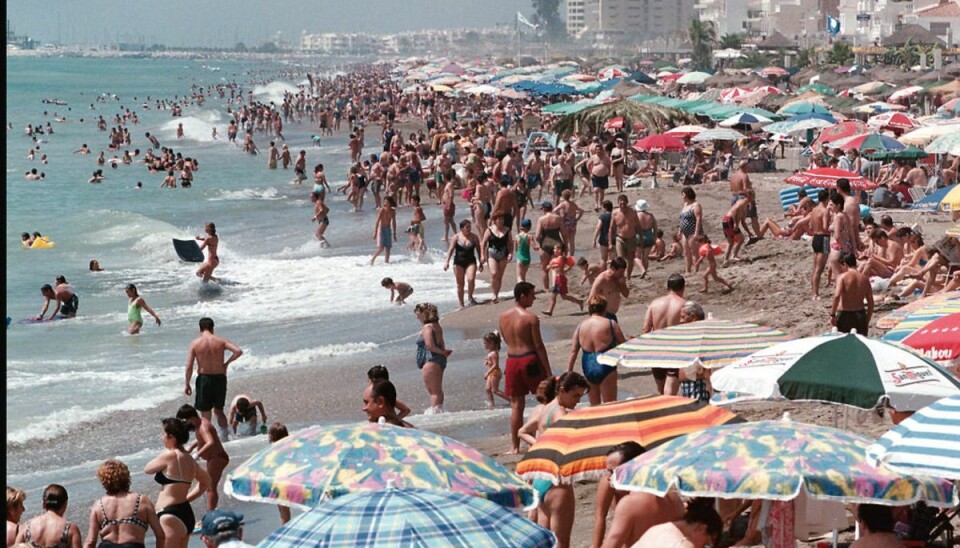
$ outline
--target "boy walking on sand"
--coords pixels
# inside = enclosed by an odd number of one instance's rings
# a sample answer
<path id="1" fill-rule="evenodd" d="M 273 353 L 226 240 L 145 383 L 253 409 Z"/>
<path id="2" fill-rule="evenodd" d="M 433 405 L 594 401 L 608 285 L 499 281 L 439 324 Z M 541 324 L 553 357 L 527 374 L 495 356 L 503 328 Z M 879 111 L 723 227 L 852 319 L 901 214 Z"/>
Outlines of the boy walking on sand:
<path id="1" fill-rule="evenodd" d="M 563 299 L 577 304 L 582 312 L 584 303 L 581 299 L 569 295 L 568 282 L 566 274 L 575 264 L 574 258 L 568 256 L 566 250 L 566 245 L 562 243 L 554 247 L 554 256 L 548 265 L 548 269 L 553 273 L 553 279 L 552 290 L 549 309 L 543 313 L 548 316 L 552 316 L 556 303 L 558 295 Z"/>

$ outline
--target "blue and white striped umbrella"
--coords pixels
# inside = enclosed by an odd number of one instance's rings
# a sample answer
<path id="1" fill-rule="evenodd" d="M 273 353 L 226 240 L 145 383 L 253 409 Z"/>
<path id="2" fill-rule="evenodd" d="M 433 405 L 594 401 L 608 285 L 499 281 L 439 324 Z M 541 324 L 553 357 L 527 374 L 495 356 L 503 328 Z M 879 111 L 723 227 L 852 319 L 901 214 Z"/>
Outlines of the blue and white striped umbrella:
<path id="1" fill-rule="evenodd" d="M 257 546 L 261 548 L 292 548 L 306 546 L 354 548 L 366 547 L 387 548 L 405 548 L 413 546 L 452 546 L 470 548 L 513 546 L 535 548 L 552 548 L 558 542 L 552 532 L 497 504 L 477 496 L 448 492 L 389 488 L 384 490 L 349 494 L 325 503 L 298 516 L 272 533 Z"/>
<path id="2" fill-rule="evenodd" d="M 960 480 L 960 396 L 952 396 L 937 401 L 921 409 L 883 435 L 878 441 L 867 448 L 866 453 L 868 462 L 875 466 L 882 464 L 891 470 L 906 475 L 925 475 L 942 478 Z"/>
<path id="3" fill-rule="evenodd" d="M 732 127 L 745 126 L 750 127 L 759 126 L 772 123 L 774 121 L 762 115 L 745 112 L 741 112 L 718 123 L 718 125 L 724 127 Z"/>

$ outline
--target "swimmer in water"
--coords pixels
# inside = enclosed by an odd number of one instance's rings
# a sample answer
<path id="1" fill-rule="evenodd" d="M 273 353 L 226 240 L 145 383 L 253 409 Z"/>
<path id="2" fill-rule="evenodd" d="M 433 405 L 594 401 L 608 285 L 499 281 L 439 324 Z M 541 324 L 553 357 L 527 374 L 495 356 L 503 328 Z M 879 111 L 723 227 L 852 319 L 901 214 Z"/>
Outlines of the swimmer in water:
<path id="1" fill-rule="evenodd" d="M 128 331 L 130 335 L 139 334 L 143 325 L 142 314 L 142 310 L 145 310 L 154 317 L 157 326 L 161 326 L 161 321 L 159 317 L 138 293 L 137 287 L 133 284 L 128 284 L 125 289 L 126 294 L 129 298 L 128 309 L 128 320 L 129 324 Z"/>

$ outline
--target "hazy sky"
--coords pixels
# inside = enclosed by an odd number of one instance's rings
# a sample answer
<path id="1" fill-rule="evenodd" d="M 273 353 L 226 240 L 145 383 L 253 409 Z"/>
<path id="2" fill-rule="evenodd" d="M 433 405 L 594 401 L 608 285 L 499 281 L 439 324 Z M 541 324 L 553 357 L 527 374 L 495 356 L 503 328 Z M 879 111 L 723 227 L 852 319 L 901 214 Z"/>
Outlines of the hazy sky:
<path id="1" fill-rule="evenodd" d="M 28 35 L 38 41 L 90 44 L 121 41 L 130 42 L 162 43 L 173 46 L 233 46 L 238 40 L 251 47 L 274 38 L 279 30 L 284 40 L 298 42 L 301 32 L 357 32 L 388 33 L 432 28 L 489 27 L 499 23 L 513 24 L 516 11 L 521 10 L 528 18 L 533 12 L 531 0 L 284 0 L 161 0 L 156 2 L 108 0 L 8 0 L 6 15 L 18 35 Z"/>

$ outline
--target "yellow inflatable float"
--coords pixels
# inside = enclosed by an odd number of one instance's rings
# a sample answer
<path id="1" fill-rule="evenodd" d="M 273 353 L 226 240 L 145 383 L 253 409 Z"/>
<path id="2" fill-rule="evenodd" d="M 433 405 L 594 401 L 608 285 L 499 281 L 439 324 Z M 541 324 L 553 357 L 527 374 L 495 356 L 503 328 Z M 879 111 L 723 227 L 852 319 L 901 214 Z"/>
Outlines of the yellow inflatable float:
<path id="1" fill-rule="evenodd" d="M 52 248 L 56 246 L 55 242 L 51 241 L 46 237 L 40 236 L 42 237 L 35 238 L 30 248 L 35 249 L 43 249 Z"/>

